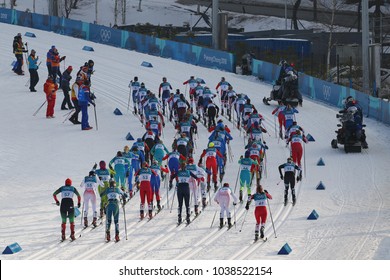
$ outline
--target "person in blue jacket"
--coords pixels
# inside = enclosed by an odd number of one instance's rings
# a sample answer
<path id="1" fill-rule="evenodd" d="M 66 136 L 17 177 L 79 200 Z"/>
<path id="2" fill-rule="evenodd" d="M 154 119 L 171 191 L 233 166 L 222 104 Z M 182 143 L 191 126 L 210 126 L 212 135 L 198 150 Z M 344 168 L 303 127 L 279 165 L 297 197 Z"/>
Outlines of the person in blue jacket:
<path id="1" fill-rule="evenodd" d="M 38 70 L 38 66 L 37 62 L 39 58 L 39 56 L 35 56 L 36 54 L 36 52 L 33 48 L 28 58 L 28 64 L 30 76 L 30 88 L 29 86 L 30 92 L 36 92 L 35 86 L 36 86 L 39 80 Z"/>
<path id="2" fill-rule="evenodd" d="M 94 101 L 91 99 L 90 88 L 89 90 L 90 84 L 89 80 L 85 80 L 83 84 L 79 87 L 78 96 L 78 105 L 80 106 L 82 114 L 81 127 L 82 130 L 89 130 L 93 128 L 89 125 L 88 118 L 88 104 L 92 104 L 94 107 L 95 105 Z"/>

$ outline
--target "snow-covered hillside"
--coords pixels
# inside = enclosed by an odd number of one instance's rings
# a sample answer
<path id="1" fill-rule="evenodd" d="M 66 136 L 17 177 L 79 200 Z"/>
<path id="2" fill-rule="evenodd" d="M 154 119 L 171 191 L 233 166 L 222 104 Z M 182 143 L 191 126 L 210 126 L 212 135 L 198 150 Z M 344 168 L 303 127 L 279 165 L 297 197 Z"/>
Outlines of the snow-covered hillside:
<path id="1" fill-rule="evenodd" d="M 331 108 L 306 99 L 297 117 L 298 123 L 317 140 L 306 145 L 304 158 L 305 174 L 303 181 L 297 185 L 298 203 L 284 207 L 282 201 L 284 188 L 280 182 L 277 166 L 286 160 L 289 150 L 275 136 L 275 121 L 271 113 L 275 106 L 265 106 L 261 100 L 269 94 L 271 87 L 251 77 L 240 76 L 88 42 L 96 51 L 92 53 L 82 51 L 85 41 L 16 26 L 1 24 L 0 44 L 0 78 L 2 99 L 0 125 L 3 134 L 0 140 L 0 202 L 2 209 L 0 216 L 0 248 L 18 241 L 23 250 L 13 255 L 1 255 L 1 260 L 138 260 L 137 264 L 153 264 L 152 260 L 273 260 L 390 260 L 390 196 L 388 166 L 390 132 L 388 126 L 366 118 L 369 149 L 359 154 L 345 154 L 342 149 L 333 150 L 329 143 L 335 135 L 337 108 Z M 255 223 L 252 206 L 247 216 L 243 205 L 238 205 L 234 210 L 235 227 L 229 231 L 218 230 L 216 221 L 212 224 L 214 215 L 219 208 L 213 201 L 191 225 L 176 227 L 176 203 L 173 192 L 162 186 L 164 210 L 149 222 L 138 222 L 140 198 L 136 196 L 126 206 L 126 217 L 128 240 L 126 240 L 122 211 L 120 216 L 121 242 L 105 244 L 103 227 L 81 232 L 80 219 L 76 225 L 76 236 L 81 236 L 78 240 L 59 244 L 60 232 L 59 208 L 53 203 L 52 193 L 69 177 L 77 187 L 96 161 L 112 159 L 118 150 L 131 143 L 124 138 L 129 131 L 136 138 L 145 132 L 136 116 L 127 110 L 129 81 L 136 75 L 155 93 L 164 75 L 174 87 L 186 91 L 183 82 L 191 75 L 202 77 L 213 90 L 223 75 L 237 91 L 249 95 L 261 114 L 266 118 L 265 125 L 269 132 L 265 137 L 268 146 L 266 175 L 261 184 L 273 195 L 270 205 L 275 231 L 269 215 L 266 228 L 267 242 L 252 245 Z M 34 118 L 33 113 L 45 101 L 42 89 L 47 73 L 44 63 L 45 54 L 53 43 L 66 57 L 66 66 L 71 65 L 76 69 L 89 59 L 94 59 L 96 71 L 92 78 L 92 90 L 96 93 L 98 130 L 81 131 L 79 126 L 63 121 L 65 112 L 59 109 L 63 94 L 58 92 L 54 119 L 45 119 L 44 107 Z M 34 48 L 43 62 L 39 70 L 40 80 L 37 93 L 31 93 L 25 85 L 29 76 L 18 76 L 13 73 L 10 65 L 14 58 L 10 46 L 15 34 L 34 31 L 38 38 L 28 38 L 29 49 Z M 232 128 L 234 162 L 228 164 L 224 181 L 234 187 L 238 169 L 237 161 L 244 151 L 242 134 L 225 119 L 226 123 Z M 197 162 L 202 149 L 206 147 L 208 132 L 200 125 L 195 158 Z M 165 128 L 163 140 L 169 147 L 176 133 L 170 122 Z M 287 242 L 293 251 L 288 255 L 276 254 Z M 252 261 L 226 262 L 232 265 L 257 264 Z M 319 215 L 318 220 L 306 220 L 314 209 Z M 152 63 L 153 68 L 141 67 L 143 60 Z M 124 113 L 121 117 L 112 113 L 117 107 Z M 325 185 L 326 190 L 315 190 L 320 181 Z M 96 128 L 92 108 L 90 112 L 91 125 Z M 357 263 L 347 263 L 347 269 L 358 268 Z M 316 166 L 320 157 L 324 160 L 326 166 Z M 199 262 L 200 265 L 209 266 L 216 262 Z M 353 271 L 348 271 L 348 276 L 355 275 Z M 325 269 L 320 265 L 314 265 L 318 269 Z M 380 270 L 371 271 L 375 276 Z"/>

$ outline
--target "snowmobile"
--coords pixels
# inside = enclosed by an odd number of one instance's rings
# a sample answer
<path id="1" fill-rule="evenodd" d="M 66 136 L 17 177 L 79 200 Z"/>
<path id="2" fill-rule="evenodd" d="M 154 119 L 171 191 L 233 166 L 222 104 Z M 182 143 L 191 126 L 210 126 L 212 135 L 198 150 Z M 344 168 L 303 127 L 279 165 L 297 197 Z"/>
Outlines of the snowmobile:
<path id="1" fill-rule="evenodd" d="M 278 102 L 281 102 L 286 105 L 289 104 L 294 108 L 301 104 L 302 107 L 302 99 L 301 95 L 298 90 L 298 80 L 296 74 L 291 74 L 283 79 L 283 85 L 277 81 L 272 90 L 269 98 L 264 97 L 262 102 L 266 105 L 270 105 L 268 101 L 274 100 Z"/>
<path id="2" fill-rule="evenodd" d="M 366 139 L 365 130 L 363 129 L 366 125 L 362 123 L 361 113 L 354 107 L 339 111 L 340 114 L 336 114 L 336 116 L 339 120 L 340 124 L 336 125 L 340 128 L 336 131 L 337 137 L 331 141 L 331 145 L 334 149 L 338 148 L 338 144 L 344 145 L 344 149 L 346 153 L 360 153 L 362 148 L 367 150 L 368 146 Z"/>

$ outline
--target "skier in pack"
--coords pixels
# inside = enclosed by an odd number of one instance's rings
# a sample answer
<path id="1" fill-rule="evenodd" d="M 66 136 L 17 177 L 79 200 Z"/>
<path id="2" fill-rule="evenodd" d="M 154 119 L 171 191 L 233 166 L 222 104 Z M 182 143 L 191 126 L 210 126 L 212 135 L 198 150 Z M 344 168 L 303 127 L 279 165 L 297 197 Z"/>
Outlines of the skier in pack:
<path id="1" fill-rule="evenodd" d="M 176 150 L 185 158 L 189 157 L 189 155 L 192 155 L 193 149 L 190 140 L 186 135 L 185 133 L 182 133 L 179 138 L 175 139 L 173 143 L 173 148 Z"/>
<path id="2" fill-rule="evenodd" d="M 291 153 L 293 161 L 301 168 L 302 167 L 301 162 L 302 157 L 303 153 L 303 147 L 304 143 L 308 143 L 308 141 L 304 134 L 303 136 L 300 130 L 296 130 L 294 134 L 292 134 L 286 141 L 287 146 L 290 142 L 291 144 Z"/>
<path id="3" fill-rule="evenodd" d="M 284 117 L 285 123 L 284 121 L 285 127 L 285 136 L 287 129 L 294 123 L 292 122 L 296 120 L 295 113 L 299 113 L 298 111 L 289 104 L 287 104 L 283 111 L 282 111 L 278 114 L 282 113 Z"/>
<path id="4" fill-rule="evenodd" d="M 267 210 L 267 201 L 268 199 L 272 199 L 272 197 L 268 192 L 268 191 L 263 189 L 262 185 L 258 185 L 257 184 L 256 193 L 251 196 L 246 205 L 246 210 L 249 210 L 249 206 L 252 200 L 256 201 L 255 202 L 255 209 L 254 213 L 256 221 L 255 232 L 255 241 L 257 241 L 259 236 L 259 228 L 260 230 L 260 238 L 264 238 L 264 231 L 268 213 Z"/>
<path id="5" fill-rule="evenodd" d="M 142 167 L 139 171 L 135 173 L 136 181 L 139 182 L 139 188 L 141 201 L 140 206 L 140 217 L 141 221 L 145 216 L 144 211 L 145 200 L 146 200 L 148 207 L 148 214 L 149 218 L 152 218 L 152 196 L 151 179 L 152 175 L 158 176 L 158 174 L 150 168 L 146 162 L 142 162 Z"/>
<path id="6" fill-rule="evenodd" d="M 135 173 L 133 163 L 133 161 L 137 161 L 139 158 L 139 156 L 132 151 L 131 152 L 129 146 L 126 145 L 124 148 L 122 155 L 125 159 L 126 158 L 130 163 L 131 164 L 125 163 L 125 174 L 127 182 L 128 188 L 129 198 L 131 199 L 133 196 L 133 174 Z"/>
<path id="7" fill-rule="evenodd" d="M 83 208 L 84 214 L 84 227 L 88 227 L 88 216 L 89 202 L 91 201 L 92 208 L 93 214 L 93 219 L 92 224 L 95 228 L 97 225 L 97 214 L 96 203 L 98 191 L 98 186 L 102 187 L 103 189 L 104 185 L 96 175 L 94 170 L 90 171 L 88 176 L 85 176 L 80 185 L 80 188 L 85 190 L 84 191 L 83 197 L 84 201 L 84 210 Z"/>
<path id="8" fill-rule="evenodd" d="M 178 118 L 177 122 L 179 123 L 183 121 L 185 113 L 186 113 L 187 109 L 190 109 L 191 107 L 189 103 L 185 98 L 183 94 L 180 94 L 180 98 L 174 103 L 173 109 L 176 111 Z"/>
<path id="9" fill-rule="evenodd" d="M 140 84 L 136 75 L 134 78 L 135 79 L 130 81 L 129 87 L 131 90 L 133 105 L 134 110 L 134 114 L 137 114 L 138 95 L 139 87 L 140 89 Z"/>
<path id="10" fill-rule="evenodd" d="M 223 117 L 224 113 L 224 109 L 228 110 L 227 109 L 228 100 L 228 96 L 227 94 L 228 90 L 231 85 L 226 81 L 224 77 L 222 77 L 220 82 L 217 85 L 215 89 L 216 89 L 218 93 L 218 89 L 220 88 L 220 92 L 221 108 L 221 114 Z"/>
<path id="11" fill-rule="evenodd" d="M 190 76 L 190 79 L 186 80 L 188 81 L 183 82 L 183 85 L 187 85 L 188 83 L 189 87 L 189 91 L 190 101 L 191 99 L 191 102 L 194 97 L 195 92 L 195 88 L 197 85 L 197 80 L 193 77 L 195 76 Z"/>
<path id="12" fill-rule="evenodd" d="M 116 155 L 109 163 L 109 165 L 110 173 L 113 174 L 117 185 L 119 188 L 120 186 L 123 191 L 125 188 L 125 179 L 126 171 L 125 164 L 129 165 L 131 164 L 127 158 L 123 157 L 122 151 L 118 151 Z M 113 165 L 115 166 L 113 168 L 112 164 Z"/>
<path id="13" fill-rule="evenodd" d="M 216 149 L 214 143 L 210 142 L 207 149 L 204 149 L 201 155 L 199 160 L 198 165 L 202 163 L 202 159 L 206 156 L 206 168 L 211 172 L 208 174 L 207 181 L 207 185 L 208 191 L 210 188 L 210 173 L 212 173 L 213 180 L 214 184 L 214 191 L 217 191 L 217 174 L 218 170 L 217 165 L 217 160 L 216 158 L 217 156 L 223 159 L 223 155 Z"/>
<path id="14" fill-rule="evenodd" d="M 154 160 L 157 160 L 158 163 L 161 167 L 164 156 L 169 153 L 169 152 L 165 145 L 164 145 L 162 140 L 159 140 L 153 147 L 150 152 Z"/>
<path id="15" fill-rule="evenodd" d="M 278 102 L 278 106 L 272 111 L 272 115 L 273 115 L 278 118 L 279 128 L 279 136 L 282 140 L 283 138 L 283 129 L 281 129 L 286 127 L 286 122 L 284 114 L 282 113 L 285 109 L 286 107 L 280 99 Z"/>
<path id="16" fill-rule="evenodd" d="M 210 99 L 209 98 L 209 102 L 206 108 L 207 115 L 208 119 L 208 128 L 209 130 L 212 126 L 216 126 L 216 118 L 218 118 L 219 112 L 219 107 Z"/>
<path id="17" fill-rule="evenodd" d="M 184 161 L 187 159 L 179 153 L 179 152 L 174 149 L 173 151 L 165 155 L 162 160 L 164 160 L 168 159 L 168 165 L 170 173 L 169 187 L 169 191 L 171 189 L 173 185 L 172 184 L 174 178 L 176 177 L 179 170 L 180 162 L 180 160 Z"/>
<path id="18" fill-rule="evenodd" d="M 301 135 L 305 135 L 304 130 L 301 126 L 298 125 L 296 121 L 293 121 L 292 125 L 289 127 L 287 129 L 285 137 L 286 139 L 290 137 L 298 130 L 300 130 L 301 134 Z"/>
<path id="19" fill-rule="evenodd" d="M 144 141 L 147 148 L 146 150 L 145 148 L 146 153 L 145 154 L 145 161 L 147 162 L 151 162 L 152 160 L 153 159 L 151 154 L 150 153 L 154 146 L 158 141 L 159 140 L 158 135 L 153 132 L 151 128 L 148 128 L 144 135 L 142 136 L 142 140 Z"/>
<path id="20" fill-rule="evenodd" d="M 74 237 L 75 232 L 74 215 L 74 205 L 73 196 L 76 195 L 78 201 L 77 208 L 81 208 L 81 197 L 79 193 L 76 188 L 72 184 L 71 179 L 67 178 L 64 186 L 62 186 L 53 193 L 53 197 L 55 201 L 57 206 L 60 206 L 61 220 L 62 220 L 61 227 L 61 239 L 64 240 L 66 239 L 65 235 L 67 218 L 69 218 L 71 235 L 70 236 L 71 240 L 75 240 L 75 235 Z M 57 198 L 57 194 L 61 193 L 61 204 Z"/>
<path id="21" fill-rule="evenodd" d="M 215 196 L 214 201 L 218 204 L 220 205 L 220 228 L 224 227 L 224 223 L 225 211 L 227 218 L 228 226 L 229 230 L 232 226 L 231 217 L 230 206 L 230 202 L 232 198 L 233 200 L 233 205 L 234 207 L 237 203 L 237 198 L 234 193 L 231 189 L 229 185 L 229 183 L 224 183 L 222 187 L 218 191 Z"/>
<path id="22" fill-rule="evenodd" d="M 165 167 L 163 167 L 159 165 L 157 160 L 153 160 L 150 169 L 154 171 L 157 175 L 156 175 L 152 173 L 151 180 L 151 201 L 152 207 L 153 209 L 153 204 L 154 196 L 156 199 L 157 207 L 158 211 L 160 211 L 162 207 L 161 208 L 160 199 L 160 191 L 159 193 L 161 183 L 162 173 L 162 172 L 167 173 L 169 173 L 169 169 Z"/>
<path id="23" fill-rule="evenodd" d="M 110 173 L 106 166 L 106 162 L 102 159 L 99 163 L 99 169 L 96 169 L 97 165 L 95 164 L 94 168 L 93 168 L 100 181 L 102 182 L 104 186 L 98 185 L 98 190 L 99 194 L 103 192 L 109 187 Z M 107 198 L 107 196 L 104 196 L 100 197 L 100 213 L 99 217 L 102 218 L 106 212 L 106 208 L 108 203 Z"/>
<path id="24" fill-rule="evenodd" d="M 165 113 L 167 105 L 167 100 L 169 99 L 170 95 L 170 90 L 172 90 L 172 87 L 170 83 L 168 82 L 166 77 L 162 77 L 162 82 L 159 87 L 159 98 L 162 98 L 163 116 Z"/>
<path id="25" fill-rule="evenodd" d="M 109 184 L 109 188 L 108 188 L 99 195 L 102 197 L 107 195 L 108 203 L 106 210 L 106 218 L 107 216 L 106 225 L 106 240 L 110 242 L 110 229 L 112 220 L 114 220 L 115 230 L 115 240 L 116 242 L 120 241 L 119 232 L 119 205 L 121 197 L 124 205 L 126 201 L 127 194 L 120 189 L 116 187 L 116 181 L 111 179 Z"/>
<path id="26" fill-rule="evenodd" d="M 293 204 L 294 206 L 296 202 L 295 187 L 295 175 L 297 170 L 298 172 L 297 181 L 300 181 L 302 176 L 301 168 L 293 162 L 292 158 L 290 157 L 289 156 L 286 163 L 279 165 L 278 169 L 280 174 L 280 178 L 285 181 L 284 182 L 285 187 L 284 198 L 284 204 L 286 207 L 288 200 L 288 192 L 291 187 L 291 191 Z M 284 171 L 284 176 L 282 173 L 282 168 Z"/>
<path id="27" fill-rule="evenodd" d="M 199 190 L 198 183 L 201 179 L 205 177 L 206 173 L 202 168 L 194 164 L 194 159 L 190 157 L 187 161 L 187 167 L 185 168 L 191 172 L 196 175 L 197 178 L 190 177 L 189 184 L 191 194 L 193 199 L 194 207 L 194 211 L 195 215 L 199 215 Z M 206 198 L 205 194 L 203 198 Z M 204 205 L 205 207 L 205 202 Z"/>
<path id="28" fill-rule="evenodd" d="M 240 169 L 239 178 L 240 184 L 239 199 L 241 203 L 243 200 L 243 191 L 246 186 L 247 191 L 248 199 L 249 200 L 251 196 L 252 174 L 251 174 L 256 165 L 258 165 L 258 162 L 250 158 L 250 154 L 249 152 L 245 152 L 245 157 L 241 157 L 239 161 L 237 162 L 240 164 L 239 171 Z"/>
<path id="29" fill-rule="evenodd" d="M 182 224 L 182 214 L 183 200 L 186 208 L 186 221 L 188 225 L 190 222 L 190 191 L 189 182 L 191 177 L 196 178 L 194 179 L 198 178 L 190 171 L 186 168 L 186 164 L 187 163 L 183 162 L 180 169 L 174 178 L 176 179 L 177 184 L 176 184 L 178 203 L 178 224 Z"/>

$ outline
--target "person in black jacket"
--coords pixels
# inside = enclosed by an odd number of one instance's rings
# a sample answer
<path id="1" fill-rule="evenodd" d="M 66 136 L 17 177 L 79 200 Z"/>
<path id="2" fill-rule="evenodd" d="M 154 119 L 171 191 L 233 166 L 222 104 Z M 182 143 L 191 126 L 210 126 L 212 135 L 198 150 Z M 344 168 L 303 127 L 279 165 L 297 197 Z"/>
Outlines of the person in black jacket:
<path id="1" fill-rule="evenodd" d="M 68 66 L 68 68 L 63 72 L 61 82 L 61 87 L 63 91 L 64 97 L 63 101 L 61 105 L 61 110 L 66 110 L 75 108 L 71 104 L 69 92 L 71 90 L 70 87 L 70 80 L 72 79 L 71 74 L 72 70 L 73 70 L 72 66 Z M 68 107 L 65 106 L 67 105 Z"/>

